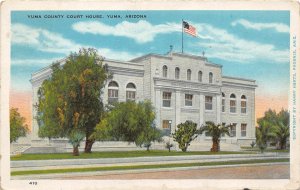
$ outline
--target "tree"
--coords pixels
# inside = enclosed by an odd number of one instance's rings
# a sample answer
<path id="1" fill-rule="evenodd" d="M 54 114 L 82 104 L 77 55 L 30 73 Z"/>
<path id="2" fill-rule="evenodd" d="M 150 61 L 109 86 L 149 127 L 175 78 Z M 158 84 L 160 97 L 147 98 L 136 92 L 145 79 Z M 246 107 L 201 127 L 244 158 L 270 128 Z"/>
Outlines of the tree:
<path id="1" fill-rule="evenodd" d="M 230 136 L 229 129 L 230 125 L 224 126 L 226 125 L 218 124 L 217 125 L 213 122 L 209 121 L 207 121 L 205 125 L 200 128 L 200 130 L 199 130 L 202 135 L 203 132 L 207 132 L 210 137 L 211 135 L 212 139 L 212 145 L 211 152 L 218 152 L 219 150 L 220 145 L 220 141 L 221 135 L 226 134 Z"/>
<path id="2" fill-rule="evenodd" d="M 263 121 L 263 119 L 260 123 L 260 124 L 256 129 L 256 143 L 257 145 L 261 151 L 263 153 L 266 148 L 267 148 L 267 144 L 271 137 L 270 133 L 271 125 L 268 121 Z"/>
<path id="3" fill-rule="evenodd" d="M 174 141 L 175 141 L 179 144 L 179 148 L 184 152 L 186 152 L 188 147 L 189 146 L 191 141 L 195 139 L 198 135 L 197 124 L 191 121 L 186 121 L 185 123 L 181 123 L 177 125 L 177 130 L 176 128 L 174 133 L 172 133 L 172 134 Z"/>
<path id="4" fill-rule="evenodd" d="M 272 127 L 271 127 L 270 131 L 270 135 L 278 144 L 278 149 L 286 149 L 287 140 L 288 140 L 290 134 L 289 131 L 289 126 L 284 125 L 282 122 L 277 125 Z"/>
<path id="5" fill-rule="evenodd" d="M 167 141 L 165 145 L 165 149 L 166 147 L 170 153 L 171 149 L 174 145 L 169 141 Z"/>
<path id="6" fill-rule="evenodd" d="M 20 115 L 17 108 L 10 108 L 10 143 L 17 141 L 18 138 L 20 137 L 27 136 L 25 135 L 29 132 L 28 127 L 25 123 L 25 118 Z"/>
<path id="7" fill-rule="evenodd" d="M 54 63 L 52 66 L 52 73 L 51 77 L 43 82 L 38 92 L 37 118 L 40 129 L 39 134 L 40 137 L 54 138 L 61 137 L 70 137 L 74 130 L 84 132 L 86 141 L 85 148 L 85 152 L 90 154 L 94 140 L 91 136 L 104 111 L 103 103 L 100 97 L 101 94 L 109 75 L 106 68 L 102 63 L 102 58 L 100 57 L 95 49 L 86 49 L 82 48 L 78 53 L 71 53 L 66 59 L 65 64 Z"/>
<path id="8" fill-rule="evenodd" d="M 85 135 L 83 132 L 75 130 L 72 130 L 69 135 L 68 137 L 69 139 L 69 143 L 71 143 L 73 147 L 73 156 L 79 156 L 79 150 L 80 142 L 84 139 Z"/>
<path id="9" fill-rule="evenodd" d="M 289 130 L 289 113 L 287 110 L 283 110 L 283 109 L 276 115 L 277 117 L 277 119 L 275 125 L 271 127 L 270 132 L 270 134 L 272 138 L 275 142 L 277 142 L 278 147 L 276 148 L 283 150 L 281 149 L 286 149 L 286 145 L 290 135 Z"/>
<path id="10" fill-rule="evenodd" d="M 134 143 L 138 146 L 142 146 L 146 147 L 148 152 L 152 141 L 161 141 L 161 132 L 153 125 L 155 117 L 154 109 L 149 101 L 141 102 L 137 103 L 133 101 L 129 101 L 127 102 L 115 103 L 106 114 L 105 116 L 97 126 L 93 136 L 97 140 L 109 140 L 126 141 L 130 143 Z"/>
<path id="11" fill-rule="evenodd" d="M 283 109 L 278 113 L 277 114 L 275 110 L 269 110 L 265 112 L 264 117 L 258 119 L 258 124 L 259 126 L 257 134 L 256 132 L 257 137 L 256 138 L 264 144 L 258 145 L 267 147 L 267 145 L 268 141 L 272 141 L 276 143 L 278 145 L 277 148 L 280 149 L 285 149 L 286 147 L 287 142 L 289 138 L 290 133 L 289 132 L 289 113 L 287 110 L 283 110 Z M 261 138 L 267 138 L 265 139 L 260 139 Z"/>

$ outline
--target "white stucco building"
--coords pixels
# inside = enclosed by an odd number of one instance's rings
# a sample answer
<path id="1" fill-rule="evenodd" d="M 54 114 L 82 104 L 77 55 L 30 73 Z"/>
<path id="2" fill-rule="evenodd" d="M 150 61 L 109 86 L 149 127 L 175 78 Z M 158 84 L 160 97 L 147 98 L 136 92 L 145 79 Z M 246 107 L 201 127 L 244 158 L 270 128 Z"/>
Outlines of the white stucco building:
<path id="1" fill-rule="evenodd" d="M 256 87 L 255 80 L 224 76 L 222 74 L 222 65 L 211 63 L 205 57 L 179 53 L 171 52 L 165 55 L 149 54 L 127 61 L 122 61 L 106 59 L 103 62 L 108 65 L 108 69 L 113 73 L 113 78 L 107 82 L 102 99 L 106 103 L 116 101 L 125 101 L 129 99 L 137 101 L 141 101 L 147 99 L 151 101 L 156 110 L 156 119 L 155 123 L 157 128 L 163 129 L 168 133 L 175 130 L 176 125 L 187 120 L 195 122 L 200 126 L 207 121 L 212 121 L 216 123 L 230 123 L 235 125 L 231 130 L 232 137 L 226 136 L 222 137 L 222 141 L 228 141 L 242 145 L 248 145 L 255 140 L 255 89 Z M 37 91 L 42 82 L 51 75 L 51 71 L 50 66 L 32 74 L 33 98 L 33 105 L 38 102 Z M 38 126 L 35 117 L 36 111 L 33 106 L 33 140 L 38 140 Z M 211 138 L 203 134 L 195 140 L 200 141 Z"/>

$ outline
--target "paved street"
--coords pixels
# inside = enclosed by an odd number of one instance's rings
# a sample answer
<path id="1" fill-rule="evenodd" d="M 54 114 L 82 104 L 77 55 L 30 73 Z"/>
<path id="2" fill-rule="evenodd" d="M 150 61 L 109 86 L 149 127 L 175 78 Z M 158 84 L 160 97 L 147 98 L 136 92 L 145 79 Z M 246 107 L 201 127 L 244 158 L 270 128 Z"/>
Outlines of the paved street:
<path id="1" fill-rule="evenodd" d="M 138 179 L 289 179 L 289 164 L 277 164 L 275 165 L 271 165 L 249 166 L 241 166 L 213 168 L 209 168 L 186 170 L 166 171 L 144 172 L 127 173 L 117 174 L 113 174 L 93 176 L 89 176 L 83 177 L 84 176 L 63 177 L 65 178 L 60 177 L 60 179 L 110 179 L 114 180 L 121 179 L 133 179 L 131 180 Z"/>

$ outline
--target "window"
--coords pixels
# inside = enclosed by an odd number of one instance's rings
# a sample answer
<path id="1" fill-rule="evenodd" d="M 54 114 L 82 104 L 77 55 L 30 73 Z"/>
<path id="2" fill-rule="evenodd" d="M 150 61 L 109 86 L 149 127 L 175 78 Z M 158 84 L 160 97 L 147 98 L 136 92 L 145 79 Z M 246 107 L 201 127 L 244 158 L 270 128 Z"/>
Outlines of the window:
<path id="1" fill-rule="evenodd" d="M 235 94 L 231 94 L 230 97 L 230 113 L 236 113 L 236 98 Z"/>
<path id="2" fill-rule="evenodd" d="M 171 124 L 171 120 L 163 120 L 163 127 L 161 128 L 166 129 L 170 129 Z"/>
<path id="3" fill-rule="evenodd" d="M 163 68 L 163 77 L 165 77 L 166 79 L 167 75 L 168 69 L 166 65 L 164 65 Z"/>
<path id="4" fill-rule="evenodd" d="M 175 79 L 179 79 L 180 77 L 180 70 L 177 66 L 175 69 Z"/>
<path id="5" fill-rule="evenodd" d="M 247 124 L 243 123 L 242 125 L 241 123 L 241 137 L 246 137 L 246 132 Z"/>
<path id="6" fill-rule="evenodd" d="M 134 84 L 132 83 L 128 83 L 126 87 L 126 101 L 135 101 L 136 95 L 136 88 Z"/>
<path id="7" fill-rule="evenodd" d="M 213 73 L 211 71 L 209 74 L 209 83 L 213 83 Z"/>
<path id="8" fill-rule="evenodd" d="M 199 71 L 198 74 L 198 81 L 201 82 L 202 82 L 202 71 Z"/>
<path id="9" fill-rule="evenodd" d="M 191 70 L 189 68 L 187 71 L 187 80 L 191 80 Z"/>
<path id="10" fill-rule="evenodd" d="M 231 137 L 236 137 L 236 125 L 238 124 L 234 123 L 233 123 L 230 128 L 230 133 Z"/>
<path id="11" fill-rule="evenodd" d="M 212 97 L 210 96 L 205 96 L 205 110 L 212 110 Z"/>
<path id="12" fill-rule="evenodd" d="M 185 106 L 192 106 L 193 95 L 191 94 L 185 94 Z"/>
<path id="13" fill-rule="evenodd" d="M 222 112 L 225 112 L 225 95 L 226 94 L 222 93 Z"/>
<path id="14" fill-rule="evenodd" d="M 163 92 L 163 107 L 171 107 L 171 92 Z"/>
<path id="15" fill-rule="evenodd" d="M 118 90 L 119 86 L 118 85 L 115 81 L 111 81 L 108 85 L 108 103 L 110 103 L 117 102 L 118 100 Z"/>
<path id="16" fill-rule="evenodd" d="M 247 111 L 247 104 L 246 97 L 247 96 L 243 95 L 241 97 L 241 113 L 245 114 Z"/>

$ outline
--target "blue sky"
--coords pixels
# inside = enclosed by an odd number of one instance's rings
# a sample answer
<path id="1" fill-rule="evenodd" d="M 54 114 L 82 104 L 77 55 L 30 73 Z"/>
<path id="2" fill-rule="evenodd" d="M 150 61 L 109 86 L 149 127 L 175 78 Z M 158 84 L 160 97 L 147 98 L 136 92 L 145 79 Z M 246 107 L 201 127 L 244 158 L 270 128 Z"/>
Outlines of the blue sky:
<path id="1" fill-rule="evenodd" d="M 13 90 L 20 91 L 31 91 L 31 86 L 29 81 L 32 73 L 46 66 L 50 65 L 53 61 L 64 57 L 72 51 L 77 51 L 81 47 L 94 47 L 105 57 L 113 59 L 126 60 L 148 53 L 164 54 L 169 50 L 169 46 L 173 45 L 175 51 L 181 52 L 181 20 L 183 19 L 196 27 L 199 38 L 184 34 L 184 52 L 192 54 L 201 55 L 203 50 L 209 61 L 223 65 L 223 75 L 248 78 L 257 80 L 258 87 L 257 93 L 266 95 L 273 94 L 287 94 L 289 87 L 289 11 L 136 11 L 132 12 L 128 11 L 36 11 L 25 12 L 13 11 L 11 19 L 12 41 L 11 46 L 11 85 Z M 140 14 L 147 16 L 143 19 L 125 19 L 127 14 Z M 104 18 L 87 19 L 84 15 L 102 15 Z M 64 18 L 44 18 L 45 15 L 64 15 Z M 66 18 L 68 15 L 83 15 L 83 18 Z M 107 18 L 107 15 L 119 15 L 123 18 Z M 41 15 L 42 18 L 28 18 L 28 15 Z"/>

